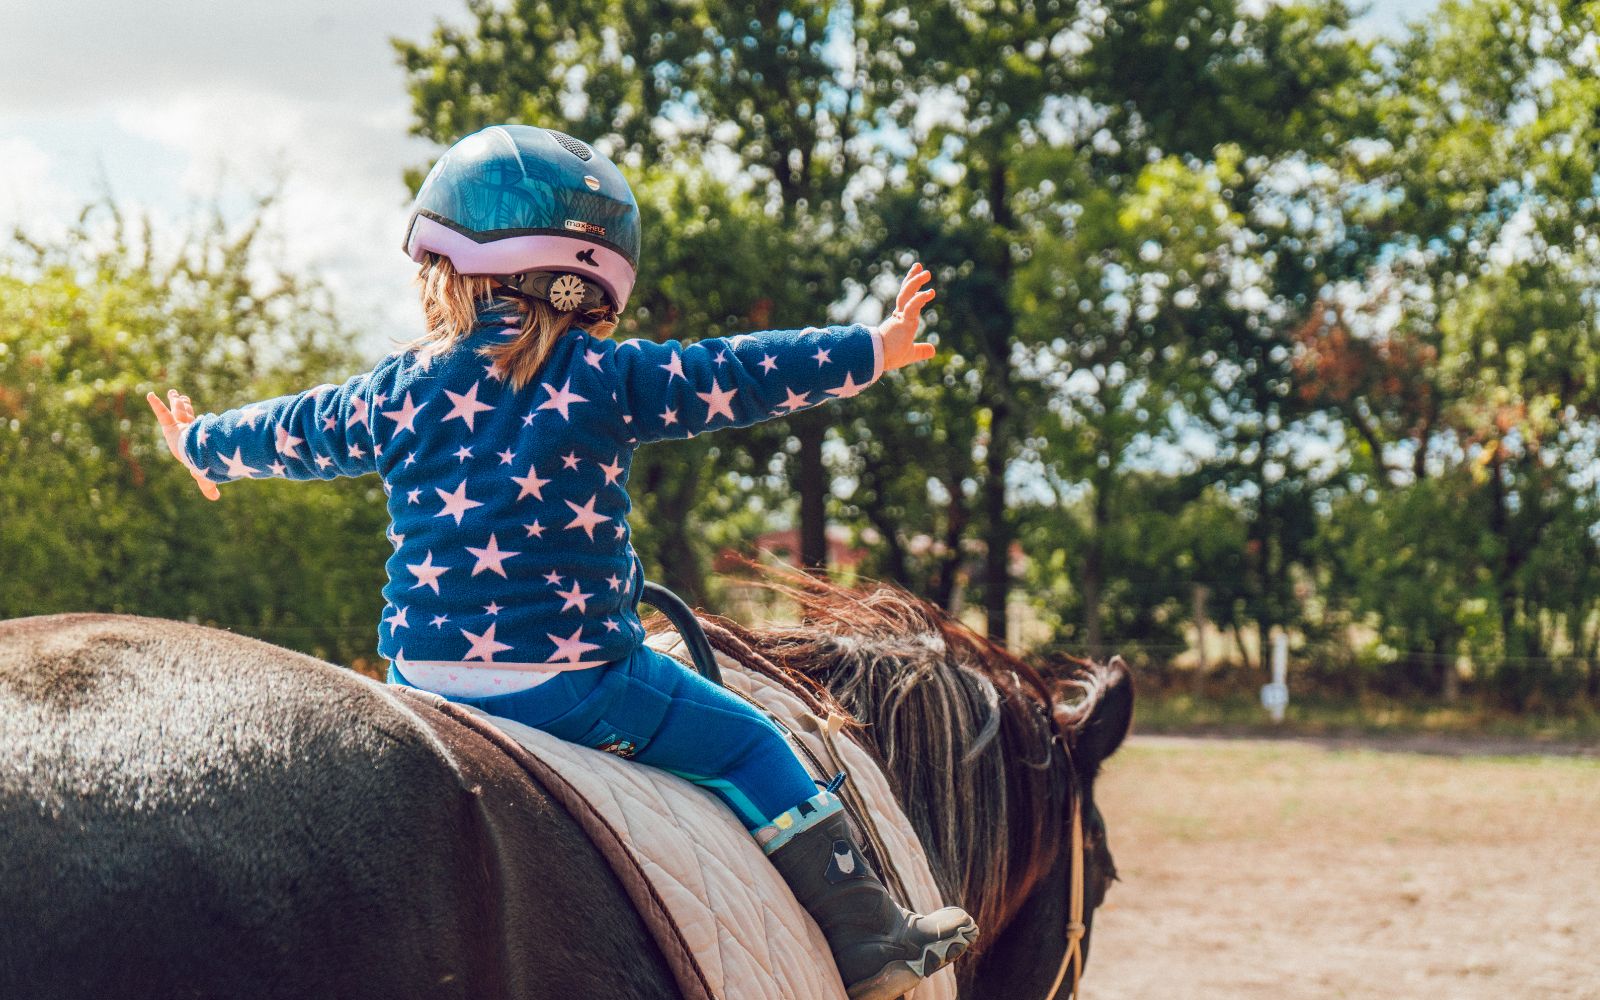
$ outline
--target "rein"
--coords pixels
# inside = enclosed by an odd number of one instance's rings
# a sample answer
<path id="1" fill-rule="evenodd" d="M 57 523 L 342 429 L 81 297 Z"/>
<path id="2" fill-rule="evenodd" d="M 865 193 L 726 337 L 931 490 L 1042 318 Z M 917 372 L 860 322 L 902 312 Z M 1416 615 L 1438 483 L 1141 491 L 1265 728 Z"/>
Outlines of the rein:
<path id="1" fill-rule="evenodd" d="M 1058 1000 L 1070 969 L 1072 978 L 1070 990 L 1065 993 L 1063 1000 L 1075 1000 L 1079 997 L 1081 977 L 1084 969 L 1083 940 L 1087 934 L 1085 915 L 1085 840 L 1083 828 L 1083 789 L 1073 773 L 1071 753 L 1065 731 L 1057 724 L 1051 743 L 1060 745 L 1070 779 L 1071 817 L 1068 900 L 1064 950 L 1059 967 L 1043 1000 Z"/>
<path id="2" fill-rule="evenodd" d="M 1082 792 L 1075 787 L 1072 793 L 1071 866 L 1069 897 L 1069 914 L 1066 926 L 1066 944 L 1060 966 L 1045 1000 L 1056 1000 L 1070 967 L 1072 974 L 1072 985 L 1066 1000 L 1073 1000 L 1078 996 L 1080 979 L 1083 969 L 1082 940 L 1086 933 L 1084 921 L 1084 841 L 1082 823 Z"/>

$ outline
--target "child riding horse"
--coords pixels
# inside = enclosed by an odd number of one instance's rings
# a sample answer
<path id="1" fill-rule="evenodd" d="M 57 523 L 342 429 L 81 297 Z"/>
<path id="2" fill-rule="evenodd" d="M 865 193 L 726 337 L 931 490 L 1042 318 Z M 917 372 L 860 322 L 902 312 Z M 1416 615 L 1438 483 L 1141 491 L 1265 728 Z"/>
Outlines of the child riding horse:
<path id="1" fill-rule="evenodd" d="M 671 771 L 710 790 L 739 815 L 825 934 L 852 999 L 896 998 L 967 949 L 978 929 L 956 906 L 919 916 L 896 905 L 861 855 L 833 789 L 818 789 L 775 725 L 743 701 L 645 645 L 636 608 L 644 575 L 629 540 L 627 479 L 633 452 L 644 443 L 746 425 L 858 394 L 886 372 L 934 355 L 917 337 L 921 310 L 933 297 L 929 272 L 916 264 L 903 280 L 894 313 L 875 328 L 853 325 L 755 333 L 690 343 L 609 340 L 633 287 L 640 240 L 640 212 L 623 174 L 603 154 L 568 135 L 529 126 L 503 125 L 462 138 L 434 167 L 417 194 L 404 245 L 418 264 L 426 334 L 346 382 L 200 417 L 181 392 L 149 397 L 169 446 L 213 500 L 219 483 L 263 476 L 309 479 L 379 474 L 389 499 L 391 554 L 378 644 L 394 683 L 416 686 L 575 741 Z"/>

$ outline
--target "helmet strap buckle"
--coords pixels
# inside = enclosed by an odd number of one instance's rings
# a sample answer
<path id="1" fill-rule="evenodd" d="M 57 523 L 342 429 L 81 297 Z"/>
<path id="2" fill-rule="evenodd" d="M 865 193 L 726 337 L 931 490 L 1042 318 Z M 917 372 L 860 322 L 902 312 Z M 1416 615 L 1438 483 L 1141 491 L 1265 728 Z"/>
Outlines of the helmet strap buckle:
<path id="1" fill-rule="evenodd" d="M 585 311 L 605 307 L 609 303 L 602 287 L 578 274 L 558 271 L 529 271 L 508 275 L 496 275 L 496 279 L 514 291 L 524 296 L 546 301 L 562 312 Z"/>

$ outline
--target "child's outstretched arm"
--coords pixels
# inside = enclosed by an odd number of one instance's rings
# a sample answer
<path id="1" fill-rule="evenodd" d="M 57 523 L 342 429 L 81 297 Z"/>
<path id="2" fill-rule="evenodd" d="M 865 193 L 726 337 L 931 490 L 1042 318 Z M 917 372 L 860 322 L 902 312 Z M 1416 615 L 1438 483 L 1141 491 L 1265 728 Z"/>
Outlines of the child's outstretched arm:
<path id="1" fill-rule="evenodd" d="M 619 385 L 618 401 L 634 435 L 640 442 L 682 437 L 732 426 L 743 426 L 802 410 L 833 399 L 854 396 L 875 382 L 884 372 L 933 357 L 934 346 L 916 341 L 921 310 L 933 297 L 929 273 L 917 263 L 903 280 L 894 313 L 875 329 L 860 325 L 778 331 L 709 339 L 689 345 L 632 340 L 619 344 L 612 355 Z"/>
<path id="2" fill-rule="evenodd" d="M 216 484 L 244 478 L 331 479 L 341 475 L 354 476 L 376 471 L 379 452 L 372 430 L 384 398 L 373 393 L 374 372 L 354 377 L 340 386 L 324 385 L 296 394 L 256 403 L 221 413 L 196 416 L 186 395 L 170 391 L 171 410 L 153 392 L 147 396 L 172 453 L 189 467 L 209 498 L 216 499 Z"/>

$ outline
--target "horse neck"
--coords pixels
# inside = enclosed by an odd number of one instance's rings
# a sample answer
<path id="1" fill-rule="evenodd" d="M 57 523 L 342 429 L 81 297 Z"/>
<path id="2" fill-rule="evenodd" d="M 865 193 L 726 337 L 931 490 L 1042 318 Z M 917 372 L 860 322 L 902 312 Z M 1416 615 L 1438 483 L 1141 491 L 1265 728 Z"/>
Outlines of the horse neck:
<path id="1" fill-rule="evenodd" d="M 869 677 L 859 673 L 825 679 L 829 692 L 866 725 L 862 734 L 884 762 L 889 783 L 922 842 L 945 897 L 965 907 L 985 928 L 1002 928 L 1053 868 L 1059 852 L 1058 825 L 1067 778 L 1064 762 L 1049 740 L 1049 726 L 1027 695 L 1015 690 L 1003 694 L 989 678 L 967 666 L 930 670 L 903 665 L 888 676 Z"/>

